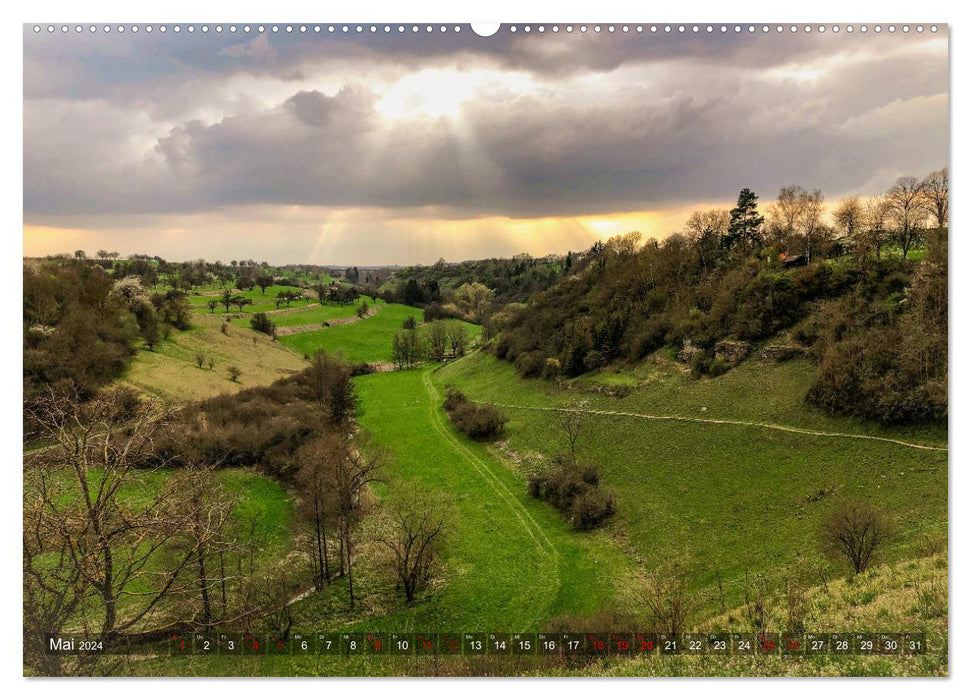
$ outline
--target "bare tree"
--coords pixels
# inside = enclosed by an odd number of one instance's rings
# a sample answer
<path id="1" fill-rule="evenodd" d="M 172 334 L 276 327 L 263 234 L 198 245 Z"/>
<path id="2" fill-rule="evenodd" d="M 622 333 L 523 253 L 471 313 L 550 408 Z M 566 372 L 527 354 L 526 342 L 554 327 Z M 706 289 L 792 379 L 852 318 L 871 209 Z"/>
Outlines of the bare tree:
<path id="1" fill-rule="evenodd" d="M 576 463 L 576 453 L 577 447 L 580 437 L 584 430 L 587 420 L 587 416 L 584 410 L 586 402 L 581 401 L 568 408 L 559 411 L 557 416 L 560 429 L 566 437 L 570 452 L 571 462 Z"/>
<path id="2" fill-rule="evenodd" d="M 314 399 L 320 407 L 325 409 L 329 412 L 330 418 L 334 423 L 343 423 L 349 416 L 355 403 L 354 389 L 351 379 L 350 370 L 346 363 L 338 357 L 329 354 L 324 351 L 318 351 L 312 358 L 309 376 Z"/>
<path id="3" fill-rule="evenodd" d="M 805 243 L 805 252 L 807 261 L 811 261 L 817 250 L 823 243 L 828 233 L 827 229 L 822 220 L 824 205 L 824 199 L 820 189 L 809 191 L 804 191 L 799 195 L 800 207 L 798 224 Z"/>
<path id="4" fill-rule="evenodd" d="M 863 207 L 858 196 L 852 196 L 842 200 L 837 206 L 833 214 L 833 218 L 840 233 L 848 239 L 854 240 L 862 226 L 863 220 Z"/>
<path id="5" fill-rule="evenodd" d="M 386 547 L 391 554 L 395 572 L 407 602 L 412 602 L 417 592 L 426 581 L 435 556 L 435 548 L 443 535 L 448 507 L 441 496 L 429 494 L 413 484 L 399 486 L 383 511 L 377 527 L 375 540 Z"/>
<path id="6" fill-rule="evenodd" d="M 45 513 L 52 491 L 48 475 L 41 470 L 25 470 L 24 481 L 23 556 L 23 604 L 24 664 L 30 668 L 38 669 L 46 675 L 62 675 L 61 656 L 47 653 L 43 647 L 44 635 L 49 634 L 59 635 L 87 598 L 91 588 L 83 576 L 81 568 L 73 564 L 71 542 L 61 539 L 52 542 Z"/>
<path id="7" fill-rule="evenodd" d="M 839 505 L 823 524 L 823 535 L 824 543 L 830 552 L 847 557 L 856 574 L 862 573 L 869 566 L 877 549 L 887 541 L 891 534 L 891 525 L 889 519 L 872 505 L 864 502 L 846 502 Z"/>
<path id="8" fill-rule="evenodd" d="M 787 253 L 792 246 L 793 238 L 799 225 L 799 221 L 802 214 L 803 204 L 802 199 L 805 191 L 800 185 L 790 185 L 781 188 L 775 202 L 768 207 L 770 228 Z"/>
<path id="9" fill-rule="evenodd" d="M 728 210 L 717 209 L 693 212 L 687 221 L 685 232 L 690 241 L 696 246 L 699 258 L 699 265 L 704 272 L 712 270 L 722 249 L 722 241 L 728 234 L 731 217 Z"/>
<path id="10" fill-rule="evenodd" d="M 213 467 L 195 464 L 187 467 L 188 486 L 184 502 L 188 507 L 186 535 L 188 540 L 186 546 L 195 552 L 195 581 L 200 598 L 198 623 L 207 628 L 227 614 L 227 604 L 225 562 L 225 554 L 233 549 L 234 542 L 227 537 L 226 528 L 233 508 L 239 500 L 229 496 L 214 477 Z M 221 613 L 218 617 L 214 612 L 213 597 L 216 586 L 221 594 Z M 218 570 L 214 570 L 213 559 L 219 563 Z"/>
<path id="11" fill-rule="evenodd" d="M 923 183 L 912 177 L 900 177 L 887 193 L 887 199 L 891 216 L 895 226 L 897 241 L 901 248 L 903 256 L 905 259 L 909 251 L 916 242 L 928 214 L 927 201 Z"/>
<path id="12" fill-rule="evenodd" d="M 311 526 L 311 571 L 314 587 L 319 591 L 331 583 L 331 573 L 327 533 L 327 528 L 333 517 L 333 512 L 336 506 L 336 495 L 329 469 L 339 457 L 333 451 L 344 449 L 344 445 L 333 438 L 321 438 L 308 443 L 298 454 L 297 484 L 300 489 L 302 498 L 301 509 Z"/>
<path id="13" fill-rule="evenodd" d="M 182 474 L 168 475 L 156 489 L 143 488 L 149 473 L 165 466 L 155 455 L 153 447 L 172 415 L 155 402 L 132 402 L 130 393 L 110 389 L 85 405 L 75 390 L 57 391 L 51 388 L 24 408 L 27 420 L 51 446 L 25 456 L 25 558 L 25 586 L 38 586 L 27 597 L 29 604 L 44 607 L 31 613 L 33 618 L 63 624 L 73 610 L 82 616 L 76 623 L 106 643 L 137 632 L 142 635 L 188 622 L 163 602 L 191 590 L 192 578 L 184 575 L 196 558 L 200 544 L 186 546 L 185 537 L 189 520 L 185 507 L 186 479 Z"/>
<path id="14" fill-rule="evenodd" d="M 935 219 L 937 228 L 942 229 L 948 225 L 949 205 L 949 169 L 945 167 L 932 173 L 925 178 L 922 184 L 923 191 L 930 210 Z"/>
<path id="15" fill-rule="evenodd" d="M 769 208 L 770 230 L 786 253 L 790 253 L 794 244 L 801 240 L 807 260 L 811 259 L 816 252 L 827 230 L 822 221 L 823 207 L 823 196 L 819 189 L 809 191 L 798 185 L 790 185 L 780 189 L 777 199 Z"/>
<path id="16" fill-rule="evenodd" d="M 669 569 L 652 574 L 641 596 L 643 605 L 648 611 L 652 628 L 677 637 L 686 629 L 690 613 L 690 598 L 687 591 L 687 582 L 685 574 L 681 567 L 674 563 Z"/>
<path id="17" fill-rule="evenodd" d="M 890 206 L 887 197 L 883 195 L 877 195 L 866 200 L 863 205 L 863 215 L 862 226 L 857 237 L 856 246 L 857 253 L 862 257 L 872 252 L 878 261 L 881 257 L 882 246 L 887 242 L 890 214 Z"/>
<path id="18" fill-rule="evenodd" d="M 346 574 L 351 610 L 355 605 L 353 577 L 354 545 L 353 533 L 354 527 L 359 521 L 362 509 L 361 491 L 369 484 L 378 481 L 383 462 L 383 455 L 371 446 L 367 435 L 361 435 L 355 445 L 351 445 L 348 439 L 341 435 L 331 438 L 339 442 L 334 448 L 327 451 L 332 461 L 331 468 L 333 488 L 336 499 L 336 509 L 342 572 Z"/>

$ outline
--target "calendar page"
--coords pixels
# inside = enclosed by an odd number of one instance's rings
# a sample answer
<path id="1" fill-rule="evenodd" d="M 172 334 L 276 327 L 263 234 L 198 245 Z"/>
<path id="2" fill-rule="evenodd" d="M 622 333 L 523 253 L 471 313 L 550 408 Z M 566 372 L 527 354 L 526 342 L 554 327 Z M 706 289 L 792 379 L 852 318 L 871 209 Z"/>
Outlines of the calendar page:
<path id="1" fill-rule="evenodd" d="M 25 676 L 491 676 L 946 676 L 948 672 L 948 389 L 949 49 L 946 23 L 830 23 L 100 23 L 23 25 L 23 671 Z"/>

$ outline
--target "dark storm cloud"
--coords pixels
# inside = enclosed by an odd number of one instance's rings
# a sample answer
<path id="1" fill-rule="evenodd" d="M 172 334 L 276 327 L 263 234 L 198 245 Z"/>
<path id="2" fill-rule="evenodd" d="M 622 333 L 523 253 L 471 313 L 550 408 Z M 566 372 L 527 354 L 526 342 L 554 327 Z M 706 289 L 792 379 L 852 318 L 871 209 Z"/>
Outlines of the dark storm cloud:
<path id="1" fill-rule="evenodd" d="M 601 33 L 511 34 L 506 28 L 489 38 L 478 37 L 467 28 L 461 33 L 417 32 L 367 33 L 265 33 L 261 34 L 182 32 L 125 33 L 35 34 L 29 25 L 24 25 L 25 93 L 27 97 L 68 97 L 81 100 L 122 95 L 142 85 L 163 84 L 240 72 L 300 79 L 305 64 L 334 60 L 416 67 L 456 60 L 489 61 L 501 66 L 543 74 L 563 75 L 583 71 L 610 71 L 623 64 L 673 60 L 730 61 L 738 65 L 760 65 L 825 53 L 846 42 L 881 41 L 883 37 L 853 37 L 776 34 L 684 34 L 673 32 L 614 34 Z"/>
<path id="2" fill-rule="evenodd" d="M 25 36 L 25 213 L 29 219 L 81 214 L 194 212 L 230 205 L 281 204 L 395 208 L 436 206 L 455 216 L 547 216 L 657 208 L 680 202 L 729 199 L 740 186 L 756 187 L 768 194 L 793 180 L 837 194 L 867 185 L 877 173 L 921 172 L 943 165 L 947 156 L 947 52 L 925 49 L 929 37 L 818 35 L 568 35 L 476 37 L 467 31 L 461 34 L 343 36 L 214 34 Z M 418 113 L 390 121 L 380 112 L 381 91 L 367 82 L 370 74 L 394 79 L 431 67 L 509 71 L 530 76 L 533 89 L 485 92 L 463 104 L 459 121 Z M 227 93 L 225 84 L 241 77 L 285 87 L 268 105 L 258 84 Z M 338 79 L 338 90 L 320 90 L 316 84 L 321 70 Z"/>

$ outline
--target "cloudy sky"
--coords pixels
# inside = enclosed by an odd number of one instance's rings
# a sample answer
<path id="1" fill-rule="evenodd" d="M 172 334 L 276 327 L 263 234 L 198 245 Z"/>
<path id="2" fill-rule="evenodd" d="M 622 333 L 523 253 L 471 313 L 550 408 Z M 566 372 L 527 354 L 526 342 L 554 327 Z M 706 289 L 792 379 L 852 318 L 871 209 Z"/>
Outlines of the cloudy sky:
<path id="1" fill-rule="evenodd" d="M 632 230 L 660 237 L 678 229 L 693 208 L 728 204 L 742 187 L 754 188 L 766 203 L 787 183 L 821 188 L 828 198 L 882 191 L 900 174 L 923 175 L 948 163 L 948 62 L 946 33 L 747 33 L 512 33 L 505 27 L 489 39 L 462 32 L 329 34 L 158 33 L 35 34 L 25 26 L 24 43 L 24 255 L 100 249 L 157 254 L 170 259 L 254 259 L 273 263 L 398 264 L 580 250 L 599 238 Z"/>

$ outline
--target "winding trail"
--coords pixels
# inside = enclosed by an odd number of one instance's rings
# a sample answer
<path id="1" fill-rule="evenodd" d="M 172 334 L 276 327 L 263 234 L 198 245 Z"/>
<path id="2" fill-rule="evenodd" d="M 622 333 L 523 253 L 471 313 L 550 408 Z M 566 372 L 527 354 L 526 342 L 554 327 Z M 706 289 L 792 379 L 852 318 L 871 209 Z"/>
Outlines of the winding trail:
<path id="1" fill-rule="evenodd" d="M 533 518 L 504 483 L 492 470 L 487 463 L 474 453 L 455 436 L 444 423 L 439 407 L 441 403 L 440 396 L 430 379 L 430 375 L 434 370 L 430 369 L 423 373 L 422 378 L 425 388 L 429 395 L 429 413 L 431 425 L 450 445 L 454 450 L 464 457 L 473 468 L 508 507 L 522 524 L 525 530 L 543 553 L 553 558 L 557 571 L 559 553 L 542 528 Z"/>
<path id="2" fill-rule="evenodd" d="M 750 427 L 815 436 L 876 441 L 894 444 L 909 448 L 929 451 L 948 452 L 948 448 L 907 442 L 899 439 L 862 434 L 821 431 L 769 423 L 724 419 L 696 418 L 672 415 L 660 415 L 597 409 L 586 409 L 566 407 L 547 407 L 497 403 L 492 402 L 495 406 L 516 410 L 583 413 L 596 415 L 613 416 L 659 421 L 673 421 L 704 424 L 727 425 Z"/>

